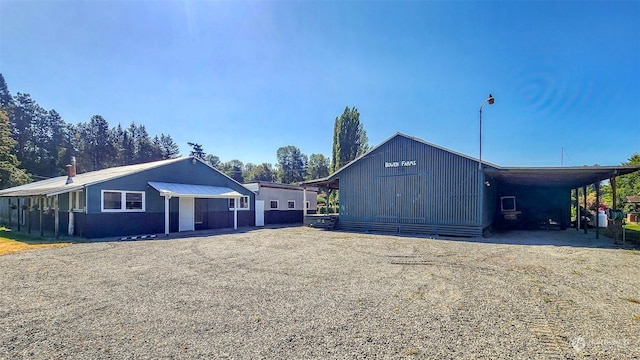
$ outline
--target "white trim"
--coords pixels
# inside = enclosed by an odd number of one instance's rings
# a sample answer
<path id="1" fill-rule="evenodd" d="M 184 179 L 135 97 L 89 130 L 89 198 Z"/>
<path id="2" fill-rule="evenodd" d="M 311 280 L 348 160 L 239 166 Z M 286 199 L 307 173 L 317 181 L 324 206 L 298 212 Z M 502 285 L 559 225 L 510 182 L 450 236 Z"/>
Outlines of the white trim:
<path id="1" fill-rule="evenodd" d="M 279 209 L 279 200 L 270 200 L 270 205 L 269 209 L 277 209 L 275 210 Z M 274 202 L 276 203 L 276 207 L 275 208 L 271 206 L 271 203 Z"/>
<path id="2" fill-rule="evenodd" d="M 81 206 L 84 205 L 84 202 L 80 201 L 83 192 L 82 190 L 78 190 L 76 191 L 69 192 L 70 201 L 71 203 L 71 198 L 74 198 L 70 207 L 70 209 L 74 212 L 84 212 L 84 207 Z"/>
<path id="3" fill-rule="evenodd" d="M 239 211 L 243 211 L 250 210 L 250 198 L 248 195 L 244 195 L 238 198 L 232 198 L 228 199 L 228 206 L 230 211 L 234 211 L 236 208 L 238 212 Z M 240 199 L 241 198 L 245 198 L 246 200 L 246 207 L 236 207 L 236 199 Z M 232 208 L 231 203 L 232 199 L 234 201 L 234 205 Z"/>
<path id="4" fill-rule="evenodd" d="M 146 195 L 144 191 L 122 190 L 101 190 L 101 212 L 118 212 L 116 213 L 125 212 L 145 212 L 146 206 L 146 200 L 145 202 Z M 121 193 L 121 205 L 120 209 L 105 209 L 104 204 L 104 196 L 106 192 L 115 193 Z M 126 194 L 141 194 L 142 196 L 141 202 L 142 202 L 142 209 L 126 209 Z"/>
<path id="5" fill-rule="evenodd" d="M 296 204 L 295 200 L 287 200 L 287 210 L 292 210 L 296 209 Z M 293 206 L 290 206 L 291 203 L 293 203 Z"/>

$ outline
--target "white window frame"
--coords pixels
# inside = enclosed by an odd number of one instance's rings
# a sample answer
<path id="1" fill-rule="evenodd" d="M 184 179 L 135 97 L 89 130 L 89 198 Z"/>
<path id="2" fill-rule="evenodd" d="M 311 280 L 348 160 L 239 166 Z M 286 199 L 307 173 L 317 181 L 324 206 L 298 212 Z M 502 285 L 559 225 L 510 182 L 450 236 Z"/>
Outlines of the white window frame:
<path id="1" fill-rule="evenodd" d="M 43 205 L 43 210 L 47 210 L 54 209 L 55 206 L 54 201 L 54 196 L 47 196 L 44 198 Z"/>
<path id="2" fill-rule="evenodd" d="M 270 200 L 270 205 L 269 209 L 275 210 L 279 209 L 279 200 Z M 271 207 L 271 203 L 274 202 L 276 203 L 276 207 Z"/>
<path id="3" fill-rule="evenodd" d="M 516 200 L 515 196 L 503 196 L 500 198 L 501 210 L 503 212 L 516 211 L 517 207 L 516 206 Z M 513 202 L 513 209 L 505 209 L 504 206 L 504 200 L 512 200 Z"/>
<path id="4" fill-rule="evenodd" d="M 237 210 L 239 211 L 243 211 L 250 210 L 250 200 L 249 196 L 242 196 L 239 198 L 244 199 L 245 199 L 246 207 L 238 207 Z M 233 212 L 234 208 L 232 205 L 232 201 L 235 201 L 235 198 L 229 198 L 228 201 L 229 210 Z M 242 204 L 242 201 L 240 201 L 240 204 Z"/>
<path id="5" fill-rule="evenodd" d="M 113 212 L 117 213 L 126 212 L 145 212 L 146 208 L 146 195 L 144 191 L 122 190 L 101 190 L 101 212 Z M 121 209 L 104 209 L 104 196 L 105 192 L 121 193 Z M 126 209 L 126 194 L 142 194 L 142 209 Z"/>
<path id="6" fill-rule="evenodd" d="M 73 203 L 72 204 L 72 210 L 75 212 L 80 212 L 84 211 L 84 202 L 81 201 L 82 193 L 84 192 L 81 190 L 77 190 L 79 191 L 74 191 L 70 193 L 70 196 L 72 196 Z"/>
<path id="7" fill-rule="evenodd" d="M 288 200 L 287 203 L 287 210 L 295 210 L 296 208 L 295 202 L 296 204 L 295 200 Z M 292 207 L 288 206 L 292 203 L 293 203 L 293 206 Z"/>

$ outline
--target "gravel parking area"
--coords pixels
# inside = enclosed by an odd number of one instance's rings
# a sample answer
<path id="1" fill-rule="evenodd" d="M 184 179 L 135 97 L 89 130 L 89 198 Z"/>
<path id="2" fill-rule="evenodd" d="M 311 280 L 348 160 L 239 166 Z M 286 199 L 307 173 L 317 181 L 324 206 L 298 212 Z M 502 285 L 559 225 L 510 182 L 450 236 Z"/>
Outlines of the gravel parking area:
<path id="1" fill-rule="evenodd" d="M 517 232 L 495 235 L 489 239 L 452 240 L 334 232 L 297 227 L 164 240 L 88 243 L 59 248 L 40 249 L 0 256 L 0 358 L 84 358 L 186 359 L 195 358 L 273 359 L 414 358 L 640 358 L 640 251 L 612 247 L 608 238 L 599 241 L 574 230 L 543 232 Z"/>

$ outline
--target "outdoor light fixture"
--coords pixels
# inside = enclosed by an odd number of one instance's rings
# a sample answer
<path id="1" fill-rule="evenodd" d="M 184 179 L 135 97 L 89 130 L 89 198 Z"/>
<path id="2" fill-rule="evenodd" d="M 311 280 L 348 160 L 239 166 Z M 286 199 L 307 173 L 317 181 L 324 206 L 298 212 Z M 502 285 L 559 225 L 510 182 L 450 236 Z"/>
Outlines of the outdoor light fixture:
<path id="1" fill-rule="evenodd" d="M 481 105 L 479 111 L 479 162 L 478 167 L 480 171 L 482 167 L 482 165 L 481 167 L 482 161 L 482 109 L 485 104 L 493 105 L 495 101 L 494 97 L 490 93 L 488 97 Z"/>

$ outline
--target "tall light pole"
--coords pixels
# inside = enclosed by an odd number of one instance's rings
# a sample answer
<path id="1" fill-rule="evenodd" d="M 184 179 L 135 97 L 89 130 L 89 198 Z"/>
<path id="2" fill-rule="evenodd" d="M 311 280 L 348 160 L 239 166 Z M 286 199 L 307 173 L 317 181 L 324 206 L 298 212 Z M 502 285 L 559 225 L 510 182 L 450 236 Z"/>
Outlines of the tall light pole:
<path id="1" fill-rule="evenodd" d="M 495 100 L 491 94 L 489 94 L 488 99 L 484 100 L 480 107 L 479 112 L 479 137 L 480 135 L 479 144 L 479 170 L 481 170 L 482 158 L 482 109 L 485 104 L 493 105 L 495 101 Z"/>
<path id="2" fill-rule="evenodd" d="M 484 220 L 483 217 L 483 209 L 484 205 L 483 203 L 484 175 L 482 167 L 482 109 L 485 104 L 494 105 L 495 100 L 491 94 L 489 94 L 488 98 L 482 102 L 479 111 L 479 151 L 478 174 L 478 179 L 479 183 L 478 190 L 479 221 L 479 223 L 482 237 Z"/>

